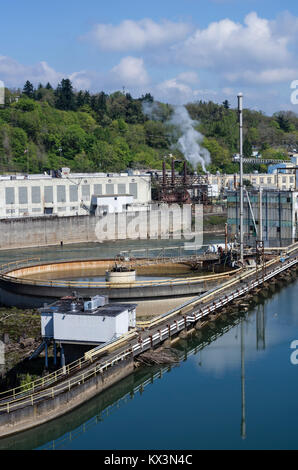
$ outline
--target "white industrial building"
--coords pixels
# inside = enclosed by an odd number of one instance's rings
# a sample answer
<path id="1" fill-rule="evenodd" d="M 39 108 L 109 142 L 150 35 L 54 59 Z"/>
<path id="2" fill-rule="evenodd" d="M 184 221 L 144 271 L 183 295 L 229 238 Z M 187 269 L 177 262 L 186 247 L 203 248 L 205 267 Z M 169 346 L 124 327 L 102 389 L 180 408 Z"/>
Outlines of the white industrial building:
<path id="1" fill-rule="evenodd" d="M 151 200 L 151 175 L 125 173 L 115 174 L 93 173 L 87 174 L 81 173 L 70 173 L 68 169 L 63 169 L 58 176 L 48 175 L 0 175 L 0 218 L 52 215 L 64 216 L 89 215 L 91 210 L 92 196 L 103 196 L 114 197 L 131 196 L 133 204 L 146 207 Z"/>
<path id="2" fill-rule="evenodd" d="M 112 196 L 108 195 L 104 195 L 98 196 L 96 195 L 92 196 L 91 205 L 91 212 L 97 215 L 104 215 L 108 213 L 121 213 L 125 211 L 129 211 L 129 209 L 133 206 L 134 202 L 133 196 L 129 195 L 124 195 L 116 194 Z"/>
<path id="3" fill-rule="evenodd" d="M 273 168 L 272 172 L 268 167 L 268 173 L 260 173 L 257 171 L 250 173 L 243 174 L 243 179 L 249 181 L 253 187 L 262 187 L 265 189 L 274 189 L 292 191 L 298 190 L 298 186 L 297 169 L 294 167 L 298 167 L 298 154 L 290 154 L 291 160 L 292 161 L 282 164 L 279 170 Z M 239 174 L 208 174 L 206 178 L 207 183 L 213 187 L 217 186 L 219 192 L 227 189 L 232 190 L 239 186 L 240 182 L 240 175 Z M 276 160 L 276 165 L 278 165 L 280 161 Z"/>

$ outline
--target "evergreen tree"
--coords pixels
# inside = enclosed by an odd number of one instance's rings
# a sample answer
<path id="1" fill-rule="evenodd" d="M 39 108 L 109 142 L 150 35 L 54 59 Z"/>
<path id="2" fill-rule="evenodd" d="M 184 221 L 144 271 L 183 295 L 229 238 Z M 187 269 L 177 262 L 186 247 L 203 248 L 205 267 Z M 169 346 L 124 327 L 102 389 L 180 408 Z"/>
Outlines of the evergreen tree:
<path id="1" fill-rule="evenodd" d="M 34 97 L 37 101 L 41 100 L 41 99 L 43 95 L 42 91 L 44 88 L 42 84 L 40 82 L 36 91 L 35 89 Z"/>
<path id="2" fill-rule="evenodd" d="M 92 110 L 96 112 L 97 112 L 97 102 L 96 95 L 92 95 L 90 101 L 90 105 Z"/>
<path id="3" fill-rule="evenodd" d="M 59 83 L 55 92 L 56 98 L 56 107 L 59 109 L 67 111 L 68 110 L 75 110 L 75 97 L 71 81 L 68 79 L 62 79 L 61 83 Z"/>
<path id="4" fill-rule="evenodd" d="M 52 90 L 53 89 L 50 83 L 48 82 L 45 88 L 48 90 Z"/>
<path id="5" fill-rule="evenodd" d="M 84 100 L 83 91 L 79 91 L 79 92 L 76 98 L 76 102 L 77 108 L 79 108 L 83 106 L 84 104 Z"/>
<path id="6" fill-rule="evenodd" d="M 84 96 L 84 105 L 90 105 L 90 99 L 91 101 L 90 93 L 87 91 L 85 91 Z"/>
<path id="7" fill-rule="evenodd" d="M 141 95 L 143 96 L 139 99 L 142 101 L 144 101 L 152 103 L 154 102 L 154 98 L 153 97 L 150 93 L 146 93 L 145 95 Z"/>
<path id="8" fill-rule="evenodd" d="M 248 158 L 252 156 L 252 145 L 250 141 L 246 138 L 244 141 L 243 146 L 243 151 L 244 157 Z"/>
<path id="9" fill-rule="evenodd" d="M 29 98 L 34 98 L 34 88 L 32 84 L 29 80 L 27 80 L 24 86 L 23 90 L 23 94 L 27 96 Z"/>

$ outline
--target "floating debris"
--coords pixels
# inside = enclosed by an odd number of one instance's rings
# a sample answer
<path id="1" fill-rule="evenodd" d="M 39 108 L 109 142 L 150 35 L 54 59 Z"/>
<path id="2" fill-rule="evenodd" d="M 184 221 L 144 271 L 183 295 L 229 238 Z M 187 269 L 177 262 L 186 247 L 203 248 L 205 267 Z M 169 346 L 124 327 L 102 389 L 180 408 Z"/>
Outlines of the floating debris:
<path id="1" fill-rule="evenodd" d="M 170 364 L 175 364 L 179 363 L 179 357 L 178 353 L 174 350 L 170 348 L 159 348 L 155 350 L 150 350 L 145 352 L 137 357 L 136 361 L 145 365 L 149 365 Z"/>

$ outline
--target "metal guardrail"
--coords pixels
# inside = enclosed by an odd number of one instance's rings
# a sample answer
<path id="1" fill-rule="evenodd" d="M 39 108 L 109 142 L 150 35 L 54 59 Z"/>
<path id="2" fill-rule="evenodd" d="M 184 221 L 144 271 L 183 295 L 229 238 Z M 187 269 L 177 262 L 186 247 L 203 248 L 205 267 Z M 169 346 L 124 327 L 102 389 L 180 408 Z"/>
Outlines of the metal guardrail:
<path id="1" fill-rule="evenodd" d="M 10 399 L 13 400 L 23 399 L 27 395 L 35 391 L 37 392 L 41 389 L 48 387 L 66 376 L 76 372 L 89 365 L 93 362 L 95 355 L 91 356 L 86 353 L 85 356 L 65 366 L 46 376 L 20 386 L 5 391 L 0 393 L 0 404 L 1 406 L 1 401 Z M 107 345 L 98 349 L 97 356 L 101 356 L 130 339 L 136 334 L 136 331 L 131 331 L 126 335 L 124 335 L 111 342 Z"/>
<path id="2" fill-rule="evenodd" d="M 26 267 L 28 267 L 33 264 L 31 264 L 29 266 L 29 262 L 32 263 L 33 261 L 35 262 L 39 262 L 40 260 L 40 258 L 27 258 L 29 259 L 21 260 L 15 260 L 11 262 L 0 265 L 0 273 L 11 271 L 12 271 L 15 269 L 20 269 Z"/>
<path id="3" fill-rule="evenodd" d="M 73 441 L 94 426 L 98 424 L 99 421 L 102 421 L 110 416 L 113 412 L 117 410 L 129 400 L 135 396 L 138 392 L 142 394 L 147 386 L 152 385 L 157 379 L 161 379 L 164 373 L 168 372 L 172 369 L 173 365 L 168 365 L 164 366 L 161 366 L 158 371 L 154 373 L 139 384 L 133 387 L 131 391 L 127 392 L 112 404 L 103 409 L 93 417 L 73 430 L 66 433 L 57 439 L 49 442 L 38 449 L 43 450 L 55 450 L 61 448 L 65 443 Z M 211 336 L 208 341 L 203 341 L 197 346 L 188 351 L 184 352 L 184 351 L 179 354 L 179 361 L 184 360 L 196 354 L 225 333 L 229 331 L 232 327 L 236 325 L 242 320 L 237 319 L 232 322 L 234 323 L 225 326 L 218 332 L 214 332 Z"/>
<path id="4" fill-rule="evenodd" d="M 10 271 L 5 271 L 7 274 L 0 274 L 0 278 L 5 281 L 25 285 L 48 287 L 75 288 L 111 288 L 116 289 L 136 287 L 153 287 L 165 285 L 174 286 L 174 285 L 191 284 L 200 282 L 204 283 L 210 280 L 215 280 L 230 276 L 236 272 L 236 270 L 218 274 L 202 276 L 179 278 L 174 279 L 170 278 L 159 280 L 139 281 L 117 284 L 110 282 L 71 281 L 66 281 L 29 279 L 22 277 L 18 277 L 10 275 L 14 270 Z M 26 266 L 20 266 L 18 269 Z"/>

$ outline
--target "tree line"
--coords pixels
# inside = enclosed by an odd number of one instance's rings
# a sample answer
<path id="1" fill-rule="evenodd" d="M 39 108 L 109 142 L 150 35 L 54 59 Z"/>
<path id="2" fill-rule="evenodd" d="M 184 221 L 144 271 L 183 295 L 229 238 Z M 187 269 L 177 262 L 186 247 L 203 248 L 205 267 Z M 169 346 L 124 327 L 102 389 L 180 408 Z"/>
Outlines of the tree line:
<path id="1" fill-rule="evenodd" d="M 173 153 L 180 159 L 184 158 L 177 146 L 177 141 L 181 134 L 180 129 L 168 123 L 174 108 L 169 104 L 155 101 L 150 92 L 135 99 L 130 94 L 119 91 L 109 94 L 103 92 L 91 93 L 86 90 L 75 91 L 70 79 L 62 79 L 55 89 L 49 82 L 45 85 L 39 84 L 36 88 L 27 80 L 22 90 L 6 90 L 4 107 L 0 108 L 0 171 L 40 172 L 67 166 L 73 171 L 120 171 L 128 168 L 161 169 L 164 156 Z M 232 155 L 238 151 L 239 143 L 237 110 L 231 108 L 227 99 L 221 104 L 201 101 L 185 104 L 189 114 L 196 122 L 196 129 L 204 135 L 203 146 L 209 150 L 211 157 L 211 163 L 207 169 L 211 172 L 235 173 L 239 168 L 232 160 Z M 244 153 L 247 158 L 252 155 L 253 150 L 258 149 L 264 158 L 287 159 L 287 150 L 297 147 L 298 135 L 298 115 L 285 110 L 267 117 L 263 112 L 244 109 Z M 153 104 L 156 112 L 154 117 L 147 115 L 144 108 Z M 254 165 L 247 165 L 246 172 L 254 169 Z M 202 171 L 200 167 L 193 168 L 189 165 L 190 170 Z M 259 170 L 266 170 L 259 166 Z M 167 165 L 171 164 L 168 158 Z"/>

